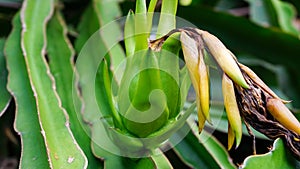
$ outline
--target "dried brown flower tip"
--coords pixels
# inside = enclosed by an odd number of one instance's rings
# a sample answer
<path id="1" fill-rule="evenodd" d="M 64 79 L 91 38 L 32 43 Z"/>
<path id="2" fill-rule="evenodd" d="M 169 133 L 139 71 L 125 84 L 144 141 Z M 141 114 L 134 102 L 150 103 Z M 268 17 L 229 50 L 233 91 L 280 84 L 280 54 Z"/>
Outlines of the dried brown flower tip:
<path id="1" fill-rule="evenodd" d="M 250 88 L 246 89 L 236 84 L 235 85 L 235 91 L 239 109 L 242 117 L 246 123 L 251 125 L 255 129 L 270 138 L 273 139 L 280 137 L 284 139 L 285 143 L 289 149 L 296 158 L 300 160 L 300 137 L 299 133 L 300 127 L 300 123 L 293 115 L 285 106 L 280 98 L 274 94 L 270 93 L 270 90 L 263 87 L 262 81 L 255 75 L 255 78 L 253 78 L 253 72 L 248 68 L 240 63 L 241 70 L 246 81 L 249 84 Z"/>

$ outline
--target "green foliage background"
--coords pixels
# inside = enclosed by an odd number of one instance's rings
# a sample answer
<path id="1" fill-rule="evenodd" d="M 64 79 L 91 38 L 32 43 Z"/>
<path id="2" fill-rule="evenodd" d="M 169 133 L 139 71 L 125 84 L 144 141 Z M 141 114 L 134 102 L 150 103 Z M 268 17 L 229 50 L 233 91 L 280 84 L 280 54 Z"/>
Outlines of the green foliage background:
<path id="1" fill-rule="evenodd" d="M 72 101 L 72 82 L 74 67 L 74 60 L 89 37 L 102 26 L 119 17 L 127 14 L 130 9 L 135 10 L 135 1 L 118 1 L 92 0 L 88 1 L 72 0 L 51 1 L 17 0 L 0 0 L 0 131 L 0 168 L 8 163 L 15 167 L 26 168 L 155 168 L 235 168 L 240 164 L 246 168 L 264 168 L 265 161 L 270 162 L 268 167 L 273 166 L 283 168 L 300 168 L 300 164 L 285 149 L 281 140 L 276 140 L 272 151 L 262 156 L 251 156 L 244 161 L 245 157 L 251 155 L 251 141 L 245 132 L 240 148 L 229 152 L 224 147 L 227 143 L 227 127 L 226 116 L 222 114 L 222 120 L 213 137 L 204 142 L 198 134 L 197 129 L 193 129 L 179 144 L 164 154 L 141 159 L 131 159 L 117 156 L 105 151 L 94 145 L 84 130 L 89 130 L 89 126 L 76 113 L 75 109 L 81 106 L 80 98 L 75 98 L 78 102 L 74 105 Z M 287 100 L 293 101 L 289 106 L 300 119 L 300 73 L 299 68 L 300 60 L 299 19 L 300 3 L 296 0 L 192 0 L 188 6 L 179 5 L 177 11 L 178 16 L 191 22 L 203 30 L 207 30 L 218 37 L 229 49 L 235 53 L 240 61 L 249 66 L 279 95 Z M 266 153 L 273 142 L 258 134 L 258 153 Z M 115 51 L 115 55 L 122 54 L 123 50 L 121 46 Z M 189 127 L 193 122 L 188 121 L 184 127 Z M 41 135 L 41 127 L 46 132 Z M 67 120 L 71 126 L 65 125 Z M 55 88 L 52 86 L 55 78 Z"/>

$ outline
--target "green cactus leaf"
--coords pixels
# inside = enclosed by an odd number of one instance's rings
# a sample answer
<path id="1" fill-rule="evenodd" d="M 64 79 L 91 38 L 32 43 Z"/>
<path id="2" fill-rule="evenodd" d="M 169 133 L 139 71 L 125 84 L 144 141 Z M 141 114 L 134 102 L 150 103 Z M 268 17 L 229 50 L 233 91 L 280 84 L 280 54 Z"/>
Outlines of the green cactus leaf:
<path id="1" fill-rule="evenodd" d="M 22 143 L 21 153 L 22 152 L 19 164 L 19 168 L 50 168 L 47 154 L 43 136 L 42 135 L 38 116 L 38 112 L 36 106 L 36 102 L 30 83 L 27 72 L 26 64 L 24 58 L 21 48 L 21 22 L 19 13 L 17 13 L 13 20 L 13 29 L 8 38 L 6 44 L 5 49 L 7 65 L 7 68 L 9 72 L 8 81 L 8 89 L 12 95 L 16 103 L 15 128 L 16 131 L 20 136 Z"/>
<path id="2" fill-rule="evenodd" d="M 271 151 L 265 154 L 257 155 L 253 155 L 246 158 L 241 167 L 241 168 L 245 169 L 258 168 L 281 168 L 290 169 L 299 168 L 300 164 L 300 162 L 295 159 L 291 158 L 291 155 L 285 147 L 283 140 L 279 139 L 276 139 L 273 145 L 273 147 Z"/>
<path id="3" fill-rule="evenodd" d="M 34 94 L 36 100 L 39 119 L 43 134 L 47 152 L 49 157 L 49 163 L 51 167 L 76 168 L 76 167 L 85 168 L 87 167 L 87 161 L 86 157 L 76 141 L 69 125 L 69 118 L 66 110 L 62 107 L 60 98 L 58 96 L 53 76 L 50 72 L 49 67 L 46 61 L 44 54 L 46 38 L 46 24 L 53 14 L 55 2 L 51 0 L 35 2 L 36 1 L 28 0 L 23 3 L 21 12 L 22 32 L 21 45 L 27 67 L 27 71 Z M 60 135 L 56 135 L 58 131 Z"/>
<path id="4" fill-rule="evenodd" d="M 63 18 L 60 12 L 56 11 L 54 15 L 49 22 L 47 29 L 47 45 L 48 57 L 50 69 L 55 79 L 55 82 L 57 87 L 57 91 L 61 99 L 62 105 L 68 113 L 70 120 L 71 125 L 70 127 L 73 133 L 75 138 L 87 157 L 89 162 L 88 168 L 95 168 L 100 165 L 100 161 L 93 156 L 90 146 L 91 139 L 87 133 L 90 132 L 86 125 L 81 117 L 81 112 L 79 111 L 82 105 L 77 91 L 73 91 L 71 90 L 76 81 L 74 71 L 75 73 L 74 62 L 73 64 L 74 56 L 74 51 L 70 42 L 67 38 L 67 28 Z"/>

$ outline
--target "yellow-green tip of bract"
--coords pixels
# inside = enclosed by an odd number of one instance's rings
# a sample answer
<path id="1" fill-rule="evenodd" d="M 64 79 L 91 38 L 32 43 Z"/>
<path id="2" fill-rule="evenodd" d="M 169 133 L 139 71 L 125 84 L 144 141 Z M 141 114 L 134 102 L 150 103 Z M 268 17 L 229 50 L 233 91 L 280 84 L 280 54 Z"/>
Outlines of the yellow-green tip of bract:
<path id="1" fill-rule="evenodd" d="M 234 143 L 235 135 L 235 134 L 232 129 L 229 123 L 228 125 L 228 149 L 229 151 L 232 147 Z"/>
<path id="2" fill-rule="evenodd" d="M 222 82 L 222 89 L 224 101 L 225 109 L 226 111 L 229 124 L 231 130 L 229 130 L 229 144 L 231 141 L 231 145 L 228 146 L 229 150 L 231 148 L 232 144 L 232 137 L 235 136 L 236 142 L 236 147 L 238 147 L 241 141 L 242 135 L 242 124 L 240 115 L 236 99 L 234 89 L 233 83 L 229 77 L 224 73 L 223 75 Z"/>
<path id="3" fill-rule="evenodd" d="M 198 111 L 199 129 L 201 131 L 204 125 L 205 119 L 206 121 L 209 117 L 209 106 L 209 97 L 206 97 L 205 101 L 200 99 L 204 98 L 203 94 L 204 95 L 208 93 L 203 93 L 204 88 L 200 89 L 200 81 L 205 84 L 205 81 L 203 81 L 203 77 L 200 78 L 201 74 L 199 74 L 203 71 L 203 67 L 199 67 L 200 61 L 198 48 L 197 43 L 194 39 L 188 36 L 185 32 L 181 32 L 180 41 L 181 39 L 182 49 L 185 61 L 194 89 L 195 89 L 197 106 Z M 208 104 L 208 106 L 202 106 L 202 104 Z M 206 87 L 205 87 L 205 91 L 210 89 Z M 205 111 L 204 113 L 202 107 L 203 107 Z M 202 94 L 201 96 L 200 92 L 201 90 Z"/>
<path id="4" fill-rule="evenodd" d="M 249 86 L 246 82 L 235 59 L 230 52 L 218 38 L 211 34 L 206 31 L 198 30 L 197 30 L 199 34 L 200 33 L 205 44 L 207 49 L 212 56 L 220 67 L 234 82 L 243 87 L 248 89 L 250 87 Z"/>

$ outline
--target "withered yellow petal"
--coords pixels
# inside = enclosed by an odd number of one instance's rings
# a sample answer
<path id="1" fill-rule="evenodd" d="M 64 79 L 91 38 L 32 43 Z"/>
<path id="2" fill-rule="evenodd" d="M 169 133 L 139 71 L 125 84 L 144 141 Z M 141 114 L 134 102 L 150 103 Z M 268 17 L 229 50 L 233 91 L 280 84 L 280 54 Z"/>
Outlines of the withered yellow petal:
<path id="1" fill-rule="evenodd" d="M 271 113 L 273 117 L 277 120 L 285 127 L 295 132 L 300 135 L 300 124 L 299 122 L 289 109 L 279 100 L 275 98 L 271 98 L 267 99 L 267 110 Z"/>
<path id="2" fill-rule="evenodd" d="M 237 63 L 229 51 L 219 39 L 213 35 L 207 32 L 208 31 L 197 30 L 201 35 L 209 53 L 213 56 L 217 63 L 224 72 L 236 83 L 241 86 L 245 88 L 249 88 L 249 87 L 244 78 Z"/>
<path id="3" fill-rule="evenodd" d="M 193 76 L 198 75 L 199 77 L 198 72 L 199 54 L 197 44 L 197 42 L 186 34 L 185 32 L 181 32 L 180 41 L 181 41 L 182 49 L 184 57 L 185 62 L 188 69 Z"/>
<path id="4" fill-rule="evenodd" d="M 240 144 L 242 136 L 242 124 L 240 115 L 236 99 L 234 89 L 233 83 L 229 77 L 224 73 L 223 75 L 222 82 L 222 89 L 224 100 L 225 109 L 227 114 L 228 121 L 231 128 L 234 133 L 236 141 L 236 148 Z"/>
<path id="5" fill-rule="evenodd" d="M 182 32 L 180 37 L 182 48 L 183 53 L 186 65 L 189 72 L 190 77 L 194 88 L 195 89 L 197 106 L 198 111 L 199 129 L 199 130 L 203 128 L 206 118 L 205 114 L 203 114 L 200 101 L 200 84 L 199 65 L 199 53 L 196 41 L 188 36 L 185 32 Z"/>
<path id="6" fill-rule="evenodd" d="M 199 83 L 198 64 L 199 60 L 198 55 L 198 50 L 197 45 L 194 39 L 190 38 L 185 32 L 182 32 L 180 37 L 182 48 L 183 53 L 186 65 L 189 72 L 190 77 L 194 88 L 196 93 L 197 99 L 199 95 Z M 197 105 L 197 108 L 199 108 L 200 105 Z"/>
<path id="7" fill-rule="evenodd" d="M 204 51 L 200 50 L 199 53 L 199 90 L 200 105 L 201 105 L 202 112 L 207 120 L 211 123 L 209 112 L 209 104 L 210 100 L 209 89 L 209 74 L 206 66 L 204 60 Z"/>

